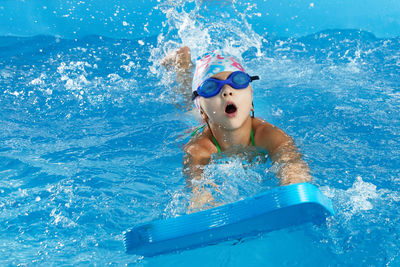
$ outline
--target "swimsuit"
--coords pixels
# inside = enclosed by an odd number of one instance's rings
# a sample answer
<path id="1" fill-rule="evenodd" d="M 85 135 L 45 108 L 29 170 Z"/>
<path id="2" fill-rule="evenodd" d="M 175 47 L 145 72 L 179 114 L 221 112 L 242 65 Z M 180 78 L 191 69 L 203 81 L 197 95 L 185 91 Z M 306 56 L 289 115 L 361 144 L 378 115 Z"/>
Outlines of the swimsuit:
<path id="1" fill-rule="evenodd" d="M 219 154 L 221 151 L 220 147 L 216 139 L 212 133 L 211 134 L 211 135 L 216 146 L 218 151 Z M 199 130 L 203 130 L 206 125 L 206 124 L 204 125 L 199 127 L 192 132 L 191 136 L 193 137 Z M 250 134 L 252 146 L 255 146 L 254 135 L 252 127 L 251 130 L 251 136 Z"/>

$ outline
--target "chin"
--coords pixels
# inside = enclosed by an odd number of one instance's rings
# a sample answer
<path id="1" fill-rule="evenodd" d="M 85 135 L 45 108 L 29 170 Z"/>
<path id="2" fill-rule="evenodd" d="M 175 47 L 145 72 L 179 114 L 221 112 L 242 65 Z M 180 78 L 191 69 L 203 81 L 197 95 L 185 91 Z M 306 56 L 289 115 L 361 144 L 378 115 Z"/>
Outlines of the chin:
<path id="1" fill-rule="evenodd" d="M 248 117 L 240 116 L 242 117 L 237 116 L 237 117 L 226 120 L 222 123 L 219 125 L 221 125 L 227 130 L 228 130 L 232 131 L 238 129 L 243 126 L 246 121 L 250 116 L 250 114 Z"/>

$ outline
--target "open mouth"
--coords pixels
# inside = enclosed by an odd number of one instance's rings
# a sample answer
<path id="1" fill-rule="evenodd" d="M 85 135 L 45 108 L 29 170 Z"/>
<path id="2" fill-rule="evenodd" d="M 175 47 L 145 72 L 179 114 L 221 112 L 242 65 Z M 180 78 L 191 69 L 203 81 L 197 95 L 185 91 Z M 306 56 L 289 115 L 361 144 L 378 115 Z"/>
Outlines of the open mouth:
<path id="1" fill-rule="evenodd" d="M 229 115 L 233 115 L 237 110 L 237 106 L 236 108 L 235 104 L 231 103 L 228 103 L 225 108 L 225 112 Z"/>

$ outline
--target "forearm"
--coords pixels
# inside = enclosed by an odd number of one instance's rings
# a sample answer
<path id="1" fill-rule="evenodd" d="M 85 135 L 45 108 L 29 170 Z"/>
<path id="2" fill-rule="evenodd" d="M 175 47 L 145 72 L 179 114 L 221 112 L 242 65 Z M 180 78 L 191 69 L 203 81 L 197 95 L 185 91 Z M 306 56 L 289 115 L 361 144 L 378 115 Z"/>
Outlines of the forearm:
<path id="1" fill-rule="evenodd" d="M 276 175 L 280 180 L 280 185 L 286 185 L 311 181 L 312 179 L 309 168 L 306 162 L 302 158 L 296 147 L 293 142 L 289 142 L 280 147 L 274 158 L 274 162 L 278 166 Z"/>
<path id="2" fill-rule="evenodd" d="M 178 92 L 180 92 L 184 97 L 184 98 L 190 107 L 192 106 L 192 92 L 191 88 L 192 84 L 192 74 L 191 69 L 178 69 L 176 72 L 176 82 L 177 86 L 176 87 Z"/>
<path id="3" fill-rule="evenodd" d="M 213 191 L 218 189 L 217 185 L 213 182 L 203 178 L 202 176 L 204 167 L 209 160 L 203 160 L 202 164 L 194 164 L 193 159 L 190 155 L 185 155 L 184 160 L 184 172 L 186 179 L 187 186 L 191 189 L 193 194 L 190 200 L 188 211 L 190 213 L 210 208 L 216 205 L 212 192 Z"/>
<path id="4" fill-rule="evenodd" d="M 161 64 L 169 70 L 172 70 L 176 72 L 176 86 L 173 88 L 178 92 L 183 95 L 184 99 L 186 99 L 187 107 L 191 107 L 192 102 L 191 101 L 192 89 L 191 91 L 192 77 L 192 69 L 193 65 L 191 61 L 191 56 L 189 47 L 182 47 L 174 52 L 168 55 L 162 60 Z"/>
<path id="5" fill-rule="evenodd" d="M 191 68 L 178 68 L 176 71 L 176 81 L 181 87 L 185 88 L 185 90 L 189 91 L 191 91 L 192 81 L 192 72 Z M 188 90 L 187 89 L 188 87 L 190 89 Z"/>
<path id="6" fill-rule="evenodd" d="M 202 176 L 203 170 L 205 165 L 196 163 L 193 158 L 190 154 L 185 154 L 183 158 L 183 164 L 184 168 L 183 169 L 183 173 L 186 178 L 186 183 L 189 188 L 193 188 L 194 186 L 199 185 L 201 180 L 202 180 Z"/>
<path id="7" fill-rule="evenodd" d="M 212 194 L 212 188 L 216 188 L 215 183 L 202 179 L 202 168 L 197 167 L 195 172 L 191 172 L 187 178 L 187 184 L 191 189 L 193 194 L 190 200 L 188 211 L 190 213 L 210 208 L 215 206 L 215 202 L 214 198 Z"/>

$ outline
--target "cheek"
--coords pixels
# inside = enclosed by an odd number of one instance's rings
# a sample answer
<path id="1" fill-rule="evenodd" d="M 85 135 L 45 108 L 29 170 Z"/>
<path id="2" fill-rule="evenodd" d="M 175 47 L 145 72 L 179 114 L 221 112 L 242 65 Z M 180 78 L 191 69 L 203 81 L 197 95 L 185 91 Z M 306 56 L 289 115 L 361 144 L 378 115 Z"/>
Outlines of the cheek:
<path id="1" fill-rule="evenodd" d="M 200 104 L 202 108 L 206 114 L 208 116 L 212 116 L 212 114 L 215 114 L 219 103 L 217 102 L 221 102 L 215 98 L 211 98 L 207 99 L 201 98 L 200 100 Z"/>
<path id="2" fill-rule="evenodd" d="M 252 106 L 253 98 L 253 96 L 251 88 L 247 89 L 246 89 L 241 93 L 240 98 L 242 102 L 246 107 L 250 105 L 250 107 Z"/>

